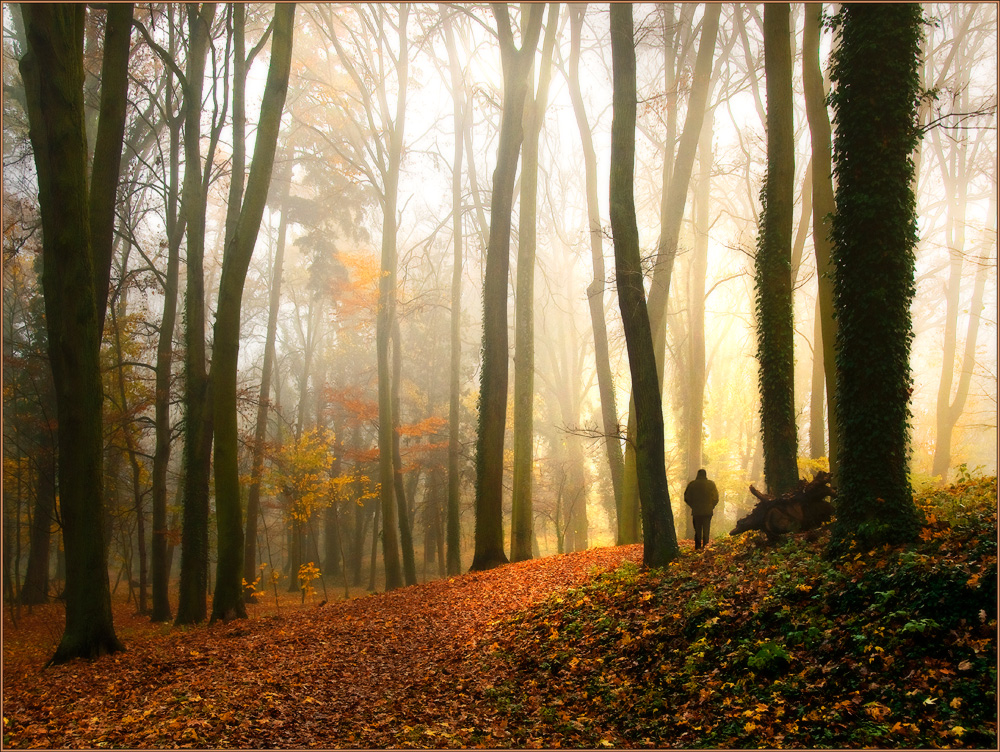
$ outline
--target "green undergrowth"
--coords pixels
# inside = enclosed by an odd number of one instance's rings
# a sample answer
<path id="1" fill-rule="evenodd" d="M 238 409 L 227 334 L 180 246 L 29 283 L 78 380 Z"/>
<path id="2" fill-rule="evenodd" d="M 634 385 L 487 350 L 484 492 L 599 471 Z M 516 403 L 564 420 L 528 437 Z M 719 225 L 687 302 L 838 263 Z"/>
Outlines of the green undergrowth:
<path id="1" fill-rule="evenodd" d="M 534 609 L 492 626 L 483 660 L 482 675 L 494 677 L 486 699 L 506 716 L 513 746 L 767 748 L 840 747 L 924 747 L 997 748 L 997 487 L 995 478 L 973 480 L 917 498 L 925 520 L 916 545 L 854 552 L 836 561 L 824 556 L 829 534 L 824 530 L 796 535 L 771 546 L 757 533 L 721 540 L 700 553 L 689 549 L 667 568 L 643 571 L 632 563 L 596 576 L 588 585 L 558 594 Z"/>

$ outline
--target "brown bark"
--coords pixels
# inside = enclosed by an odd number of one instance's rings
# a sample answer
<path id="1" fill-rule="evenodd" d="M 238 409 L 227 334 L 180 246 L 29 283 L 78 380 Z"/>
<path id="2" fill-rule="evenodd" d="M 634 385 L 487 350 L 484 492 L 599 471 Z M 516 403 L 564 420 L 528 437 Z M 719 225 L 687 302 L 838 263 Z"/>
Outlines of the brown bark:
<path id="1" fill-rule="evenodd" d="M 295 3 L 279 3 L 275 7 L 270 63 L 262 101 L 253 158 L 244 199 L 229 245 L 225 248 L 215 323 L 211 383 L 213 402 L 215 489 L 218 538 L 216 580 L 211 621 L 245 617 L 242 571 L 244 548 L 240 495 L 237 417 L 237 372 L 240 332 L 240 317 L 243 287 L 262 219 L 271 178 L 290 72 Z"/>
<path id="2" fill-rule="evenodd" d="M 92 213 L 88 193 L 87 152 L 83 95 L 83 42 L 85 11 L 83 5 L 22 5 L 28 49 L 20 64 L 28 108 L 29 134 L 34 152 L 43 236 L 42 273 L 49 355 L 55 386 L 58 426 L 60 506 L 67 563 L 65 631 L 51 663 L 58 663 L 77 657 L 93 657 L 123 649 L 114 631 L 107 571 L 107 553 L 103 525 L 103 389 L 100 366 L 102 304 L 106 299 L 106 279 L 111 269 L 98 269 L 98 263 L 110 265 L 110 249 L 95 247 L 91 232 L 92 220 L 107 221 Z M 111 70 L 112 65 L 127 66 L 127 56 L 116 58 L 113 54 L 106 59 L 108 96 L 125 98 L 125 88 L 113 92 L 111 81 L 127 81 L 124 72 Z M 129 25 L 109 27 L 108 51 L 122 42 L 128 47 Z M 112 160 L 123 144 L 108 140 L 94 158 Z M 109 118 L 124 115 L 124 105 L 103 109 Z M 131 5 L 115 11 L 131 18 Z M 117 185 L 117 170 L 110 179 Z"/>
<path id="3" fill-rule="evenodd" d="M 595 361 L 601 406 L 602 427 L 613 489 L 616 513 L 616 542 L 620 544 L 638 541 L 638 525 L 632 525 L 635 535 L 626 533 L 630 526 L 626 524 L 623 507 L 623 486 L 625 471 L 614 382 L 611 369 L 604 299 L 606 274 L 598 200 L 596 155 L 591 130 L 584 106 L 579 77 L 579 64 L 582 26 L 587 4 L 572 4 L 568 6 L 571 21 L 570 94 L 581 138 L 584 164 L 590 244 L 594 277 L 587 289 L 588 302 L 595 347 Z"/>
<path id="4" fill-rule="evenodd" d="M 636 474 L 643 522 L 644 562 L 647 566 L 664 566 L 679 555 L 664 464 L 663 416 L 650 321 L 645 298 L 633 193 L 636 101 L 635 58 L 633 35 L 632 7 L 628 4 L 613 4 L 611 8 L 611 30 L 613 77 L 613 108 L 610 189 L 611 224 L 614 241 L 619 302 L 624 326 L 636 409 Z"/>
<path id="5" fill-rule="evenodd" d="M 475 548 L 472 570 L 486 570 L 508 562 L 503 548 L 502 511 L 503 454 L 508 383 L 507 283 L 509 264 L 512 206 L 517 159 L 523 135 L 523 113 L 527 80 L 539 36 L 542 18 L 541 5 L 527 5 L 527 20 L 520 50 L 515 46 L 506 4 L 494 4 L 491 8 L 497 20 L 504 77 L 503 110 L 493 187 L 483 297 L 483 355 L 480 386 L 479 424 L 476 449 Z"/>

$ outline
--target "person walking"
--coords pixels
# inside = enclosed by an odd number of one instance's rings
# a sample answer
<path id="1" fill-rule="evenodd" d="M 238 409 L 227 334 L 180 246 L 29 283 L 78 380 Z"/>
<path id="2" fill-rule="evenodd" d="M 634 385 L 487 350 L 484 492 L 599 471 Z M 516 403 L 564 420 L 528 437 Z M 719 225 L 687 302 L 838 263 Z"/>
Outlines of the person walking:
<path id="1" fill-rule="evenodd" d="M 706 470 L 700 469 L 695 480 L 691 481 L 687 486 L 684 493 L 684 499 L 686 504 L 691 507 L 695 539 L 695 549 L 699 550 L 708 544 L 710 525 L 714 509 L 719 500 L 718 490 L 715 483 L 707 478 Z"/>

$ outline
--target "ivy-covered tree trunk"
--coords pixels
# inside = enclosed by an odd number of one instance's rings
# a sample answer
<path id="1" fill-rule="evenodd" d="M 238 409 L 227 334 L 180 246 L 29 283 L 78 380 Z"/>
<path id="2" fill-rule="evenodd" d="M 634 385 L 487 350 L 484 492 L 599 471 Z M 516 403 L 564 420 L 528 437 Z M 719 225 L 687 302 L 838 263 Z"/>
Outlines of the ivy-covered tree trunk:
<path id="1" fill-rule="evenodd" d="M 83 5 L 25 4 L 22 8 L 28 50 L 20 62 L 29 120 L 29 133 L 35 159 L 43 237 L 42 274 L 49 356 L 54 380 L 58 431 L 60 505 L 66 558 L 66 620 L 64 634 L 50 663 L 58 663 L 78 657 L 91 658 L 123 649 L 113 627 L 103 516 L 103 389 L 100 365 L 102 323 L 110 272 L 111 248 L 101 246 L 100 228 L 114 222 L 114 202 L 101 202 L 88 192 L 88 160 L 83 92 L 84 78 L 83 52 L 85 9 Z M 106 75 L 102 92 L 95 161 L 118 163 L 121 155 L 132 5 L 122 5 L 109 11 L 102 68 Z M 109 186 L 102 184 L 96 191 L 113 196 L 118 179 L 116 167 Z M 99 239 L 91 237 L 96 224 Z"/>
<path id="2" fill-rule="evenodd" d="M 515 46 L 506 4 L 496 4 L 491 7 L 497 20 L 504 77 L 503 107 L 493 187 L 483 295 L 483 337 L 479 408 L 479 426 L 476 449 L 475 534 L 475 551 L 471 569 L 475 571 L 490 569 L 508 562 L 503 545 L 502 478 L 508 383 L 507 283 L 509 264 L 513 195 L 517 163 L 523 135 L 523 114 L 527 80 L 541 28 L 542 10 L 541 5 L 527 5 L 521 48 Z"/>
<path id="3" fill-rule="evenodd" d="M 639 237 L 633 196 L 634 182 L 636 83 L 632 6 L 626 3 L 611 5 L 611 34 L 613 77 L 613 113 L 611 141 L 610 216 L 615 252 L 618 294 L 625 333 L 636 413 L 636 473 L 643 526 L 644 564 L 648 566 L 664 566 L 679 555 L 664 462 L 664 440 L 662 406 L 649 315 L 646 305 L 639 250 Z"/>
<path id="4" fill-rule="evenodd" d="M 837 211 L 833 219 L 834 302 L 837 319 L 837 410 L 840 434 L 840 470 L 836 518 L 832 543 L 835 550 L 847 550 L 853 541 L 862 549 L 914 540 L 920 515 L 913 502 L 908 475 L 911 377 L 909 356 L 912 337 L 911 304 L 915 290 L 914 275 L 917 229 L 913 180 L 913 152 L 919 140 L 916 115 L 920 95 L 918 72 L 923 15 L 920 4 L 845 4 L 834 22 L 841 42 L 833 57 L 834 163 Z"/>
<path id="5" fill-rule="evenodd" d="M 290 71 L 295 3 L 278 3 L 275 8 L 269 69 L 262 100 L 254 152 L 244 200 L 230 241 L 224 253 L 214 334 L 212 380 L 215 441 L 214 446 L 215 487 L 218 540 L 216 580 L 211 617 L 213 621 L 246 617 L 242 582 L 244 553 L 238 455 L 237 398 L 237 372 L 240 332 L 240 317 L 243 287 L 262 219 L 270 182 Z"/>
<path id="6" fill-rule="evenodd" d="M 794 391 L 794 372 L 791 249 L 793 216 L 794 142 L 792 107 L 792 69 L 789 32 L 790 9 L 788 3 L 775 3 L 764 6 L 764 39 L 767 105 L 767 175 L 763 195 L 755 270 L 757 336 L 765 481 L 770 494 L 779 495 L 795 487 L 798 481 Z"/>

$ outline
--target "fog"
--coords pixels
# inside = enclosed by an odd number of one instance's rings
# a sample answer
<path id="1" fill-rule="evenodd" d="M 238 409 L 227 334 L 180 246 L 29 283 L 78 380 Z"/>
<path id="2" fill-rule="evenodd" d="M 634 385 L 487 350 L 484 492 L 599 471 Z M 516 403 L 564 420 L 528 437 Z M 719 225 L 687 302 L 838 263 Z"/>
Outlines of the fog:
<path id="1" fill-rule="evenodd" d="M 291 72 L 268 201 L 243 293 L 238 377 L 241 484 L 251 484 L 253 447 L 263 447 L 259 561 L 298 562 L 339 557 L 361 586 L 379 490 L 379 315 L 387 310 L 379 289 L 389 258 L 395 283 L 385 331 L 400 457 L 396 468 L 423 579 L 444 573 L 453 314 L 459 301 L 458 424 L 461 552 L 466 567 L 472 550 L 485 265 L 504 102 L 504 77 L 494 12 L 483 4 L 301 4 L 295 16 Z M 552 16 L 546 13 L 531 78 L 550 77 L 538 138 L 533 309 L 531 479 L 536 556 L 616 542 L 616 511 L 606 440 L 610 433 L 624 450 L 632 385 L 617 295 L 608 198 L 612 83 L 607 4 L 583 9 L 578 82 L 594 150 L 603 276 L 596 283 L 583 142 L 572 99 L 570 7 L 559 6 L 549 72 L 541 50 Z M 700 466 L 717 482 L 722 499 L 712 533 L 723 534 L 752 506 L 748 486 L 764 487 L 757 372 L 753 270 L 766 152 L 762 5 L 723 4 L 705 112 L 686 195 L 667 305 L 663 390 L 667 473 L 679 538 L 689 537 L 682 490 Z M 919 234 L 913 307 L 911 483 L 916 490 L 997 469 L 997 137 L 997 6 L 983 3 L 928 3 L 920 117 L 924 137 L 916 157 Z M 111 297 L 129 346 L 116 356 L 113 332 L 105 330 L 104 366 L 109 386 L 116 368 L 128 382 L 127 404 L 108 403 L 105 428 L 108 457 L 138 447 L 143 474 L 152 471 L 154 366 L 164 303 L 171 158 L 185 171 L 183 150 L 171 156 L 165 117 L 167 64 L 137 33 L 132 38 L 129 127 L 136 136 L 122 179 Z M 651 278 L 666 215 L 662 201 L 681 154 L 705 5 L 679 3 L 635 5 L 638 108 L 635 196 L 642 254 Z M 33 164 L 20 100 L 4 99 L 4 256 L 5 468 L 17 469 L 33 454 L 23 435 L 38 392 L 7 369 L 39 359 L 36 310 L 40 302 Z M 816 363 L 817 270 L 813 247 L 810 133 L 802 85 L 804 5 L 792 4 L 795 195 L 793 238 L 795 404 L 800 475 L 828 468 L 827 418 Z M 202 157 L 209 155 L 205 274 L 209 359 L 222 263 L 233 153 L 228 55 L 232 47 L 231 6 L 221 6 L 214 20 L 202 105 Z M 513 478 L 515 339 L 524 163 L 516 175 L 508 279 L 509 383 L 503 481 L 504 535 L 509 547 Z M 139 3 L 135 17 L 184 70 L 188 31 L 183 9 Z M 176 442 L 168 470 L 169 527 L 179 529 L 182 324 L 177 321 L 170 415 Z M 617 422 L 604 425 L 590 294 L 602 295 Z M 133 567 L 128 465 L 108 461 L 110 503 L 122 508 L 113 545 Z M 247 160 L 252 159 L 269 59 L 269 39 L 253 59 L 247 83 Z M 289 490 L 290 476 L 309 473 L 310 451 L 336 482 L 308 492 L 322 499 L 309 506 Z M 5 5 L 4 88 L 17 87 L 20 31 Z M 249 4 L 245 48 L 252 51 L 269 28 L 273 6 Z M 279 286 L 269 388 L 261 394 L 273 286 Z M 86 57 L 92 77 L 99 73 L 100 18 Z M 510 6 L 514 37 L 520 44 L 523 7 Z M 823 29 L 820 56 L 824 71 L 834 34 Z M 460 233 L 460 292 L 454 286 L 456 230 Z M 254 437 L 261 405 L 267 420 L 263 446 Z M 186 244 L 181 247 L 180 310 L 187 273 Z M 293 530 L 296 507 L 305 533 L 300 541 Z"/>

